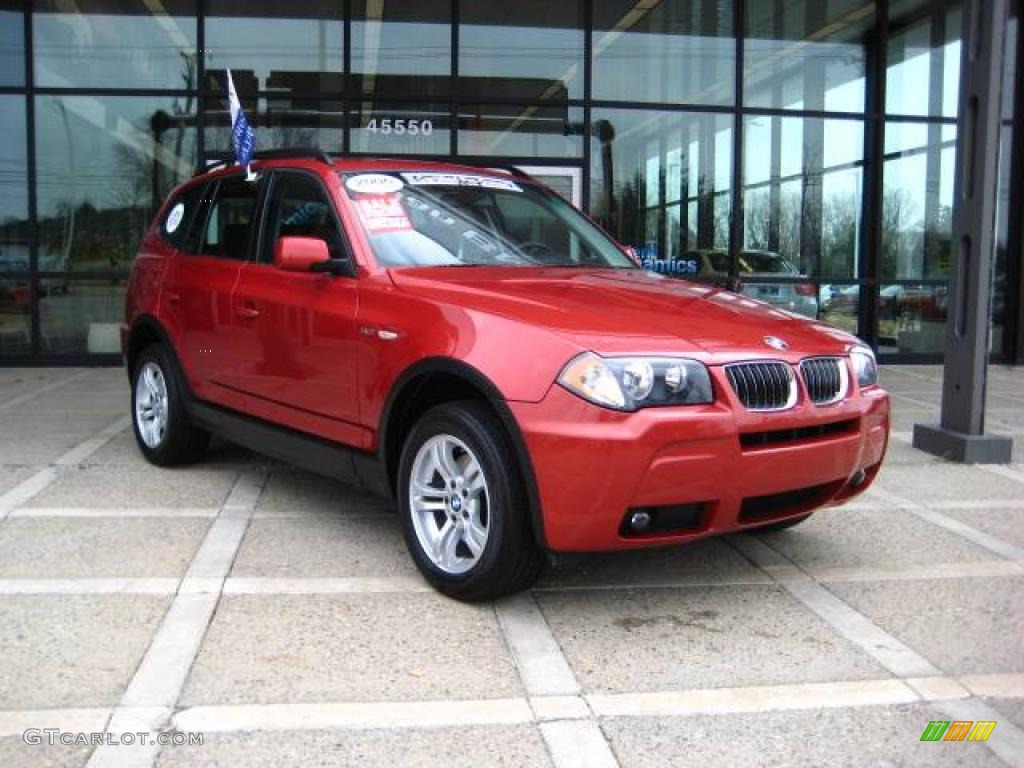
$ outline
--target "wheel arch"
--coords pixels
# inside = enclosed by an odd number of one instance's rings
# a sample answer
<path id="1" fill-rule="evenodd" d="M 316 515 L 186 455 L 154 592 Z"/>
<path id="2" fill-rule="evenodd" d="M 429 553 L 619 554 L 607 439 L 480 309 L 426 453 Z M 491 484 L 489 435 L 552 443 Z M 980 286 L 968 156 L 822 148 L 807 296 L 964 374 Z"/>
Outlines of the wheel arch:
<path id="1" fill-rule="evenodd" d="M 143 349 L 152 344 L 159 344 L 165 348 L 175 368 L 174 372 L 180 385 L 184 390 L 188 398 L 192 399 L 192 392 L 180 361 L 168 333 L 158 319 L 151 315 L 141 315 L 133 323 L 129 332 L 124 351 L 125 366 L 129 377 L 133 375 L 136 360 Z"/>
<path id="2" fill-rule="evenodd" d="M 484 374 L 469 364 L 448 357 L 434 357 L 419 361 L 408 368 L 397 378 L 386 400 L 379 423 L 378 454 L 392 491 L 396 494 L 398 461 L 405 438 L 418 417 L 430 408 L 443 403 L 469 399 L 484 402 L 500 421 L 511 441 L 519 471 L 525 486 L 532 530 L 537 544 L 542 547 L 546 546 L 539 494 L 532 463 L 521 431 L 499 388 Z"/>

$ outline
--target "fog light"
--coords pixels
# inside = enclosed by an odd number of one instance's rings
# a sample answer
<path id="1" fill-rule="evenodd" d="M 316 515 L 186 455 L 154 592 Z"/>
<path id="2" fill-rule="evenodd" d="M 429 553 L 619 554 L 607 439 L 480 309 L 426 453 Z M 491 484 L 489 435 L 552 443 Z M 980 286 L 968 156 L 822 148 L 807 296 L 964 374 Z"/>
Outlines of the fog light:
<path id="1" fill-rule="evenodd" d="M 629 525 L 631 530 L 635 532 L 644 532 L 649 528 L 652 522 L 652 517 L 650 513 L 646 511 L 636 511 L 631 514 L 629 518 Z"/>

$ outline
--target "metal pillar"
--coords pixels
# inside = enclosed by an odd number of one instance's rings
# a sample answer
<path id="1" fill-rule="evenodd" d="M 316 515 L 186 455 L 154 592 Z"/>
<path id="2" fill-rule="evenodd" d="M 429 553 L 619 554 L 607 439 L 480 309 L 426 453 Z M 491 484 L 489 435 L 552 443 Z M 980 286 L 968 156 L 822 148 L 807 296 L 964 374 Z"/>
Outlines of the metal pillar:
<path id="1" fill-rule="evenodd" d="M 935 425 L 915 424 L 913 442 L 916 448 L 956 461 L 971 463 L 1009 463 L 1013 441 L 1006 437 L 984 434 L 984 418 L 994 237 L 1001 88 L 1007 8 L 1006 0 L 966 0 L 964 6 L 953 223 L 953 269 L 950 279 L 950 297 L 946 333 L 941 424 Z"/>

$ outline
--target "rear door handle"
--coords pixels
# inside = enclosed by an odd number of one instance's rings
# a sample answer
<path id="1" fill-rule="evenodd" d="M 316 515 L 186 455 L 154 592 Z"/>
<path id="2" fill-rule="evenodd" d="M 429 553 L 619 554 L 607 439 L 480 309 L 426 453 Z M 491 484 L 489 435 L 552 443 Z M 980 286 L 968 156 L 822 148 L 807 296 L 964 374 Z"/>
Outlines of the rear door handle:
<path id="1" fill-rule="evenodd" d="M 236 308 L 236 314 L 240 317 L 248 319 L 254 319 L 260 316 L 260 310 L 252 306 L 240 306 Z"/>
<path id="2" fill-rule="evenodd" d="M 169 302 L 174 303 L 178 302 L 181 298 L 179 293 L 175 292 L 166 292 L 166 297 Z"/>

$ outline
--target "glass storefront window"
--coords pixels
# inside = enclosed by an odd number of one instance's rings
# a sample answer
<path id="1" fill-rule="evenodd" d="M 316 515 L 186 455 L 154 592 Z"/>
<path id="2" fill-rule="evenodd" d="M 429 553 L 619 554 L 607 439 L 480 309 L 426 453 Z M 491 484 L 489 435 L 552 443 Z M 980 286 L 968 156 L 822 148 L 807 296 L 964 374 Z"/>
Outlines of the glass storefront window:
<path id="1" fill-rule="evenodd" d="M 829 324 L 854 334 L 858 334 L 858 313 L 860 302 L 861 288 L 858 284 L 823 283 L 818 286 L 819 319 Z"/>
<path id="2" fill-rule="evenodd" d="M 549 172 L 549 180 L 574 201 L 586 200 L 593 216 L 656 272 L 718 283 L 737 276 L 747 294 L 878 340 L 883 353 L 941 352 L 952 254 L 952 213 L 963 0 L 590 0 L 495 2 L 340 0 L 204 0 L 0 0 L 0 289 L 0 357 L 101 353 L 141 234 L 170 187 L 191 175 L 197 162 L 232 155 L 224 72 L 229 67 L 257 138 L 257 150 L 304 147 L 377 156 L 465 157 L 496 165 L 514 162 Z M 1019 0 L 1010 0 L 996 215 L 992 341 L 994 355 L 1015 339 L 1019 248 L 1014 227 L 1017 158 L 1009 155 L 1017 129 L 1013 64 L 1019 60 Z M 882 174 L 878 211 L 865 211 L 864 169 L 870 164 Z M 35 141 L 37 222 L 28 221 L 30 141 Z M 862 218 L 879 223 L 878 253 L 862 254 Z M 884 142 L 865 158 L 865 132 L 875 119 L 884 120 Z M 867 115 L 867 97 L 881 86 L 885 101 L 881 115 Z M 869 310 L 877 302 L 877 327 L 857 328 Z M 736 130 L 742 131 L 742 168 L 735 169 Z M 31 285 L 30 253 L 37 254 L 38 280 Z M 26 110 L 35 116 L 35 137 L 27 135 Z"/>
<path id="3" fill-rule="evenodd" d="M 415 3 L 387 4 L 365 0 L 354 0 L 351 30 L 351 66 L 357 91 L 366 95 L 380 94 L 418 98 L 429 98 L 448 95 L 451 70 L 451 0 L 419 0 Z"/>
<path id="4" fill-rule="evenodd" d="M 28 222 L 25 96 L 1 95 L 0 100 L 0 134 L 5 138 L 0 144 L 0 356 L 28 354 L 31 350 L 31 302 L 29 273 L 30 263 L 30 230 Z"/>
<path id="5" fill-rule="evenodd" d="M 875 21 L 875 4 L 870 0 L 804 0 L 790 3 L 747 3 L 747 29 L 744 44 L 744 105 L 768 108 L 863 112 L 865 103 L 866 34 Z"/>
<path id="6" fill-rule="evenodd" d="M 391 154 L 448 154 L 450 150 L 450 111 L 447 103 L 420 104 L 410 104 L 399 102 L 376 101 L 361 103 L 350 107 L 349 118 L 351 151 L 360 153 Z"/>
<path id="7" fill-rule="evenodd" d="M 29 239 L 27 188 L 27 155 L 25 97 L 18 95 L 0 95 L 0 134 L 4 139 L 0 144 L 0 272 L 9 271 L 14 263 L 18 272 L 21 264 L 28 265 Z"/>
<path id="8" fill-rule="evenodd" d="M 553 3 L 542 0 L 519 0 L 509 3 L 463 3 L 460 8 L 459 51 L 459 89 L 464 98 L 500 98 L 539 101 L 561 101 L 583 97 L 583 55 L 584 51 L 583 4 L 580 0 Z"/>
<path id="9" fill-rule="evenodd" d="M 458 123 L 458 153 L 464 155 L 502 155 L 516 157 L 551 157 L 578 158 L 582 156 L 584 126 L 582 109 L 561 105 L 521 106 L 509 105 L 462 105 L 459 110 Z"/>
<path id="10" fill-rule="evenodd" d="M 256 3 L 240 0 L 210 0 L 206 5 L 205 46 L 206 87 L 218 93 L 225 93 L 224 71 L 230 68 L 239 93 L 252 93 L 251 89 L 309 95 L 341 92 L 343 88 L 344 48 L 343 4 L 329 0 L 293 0 L 285 5 L 265 0 Z"/>
<path id="11" fill-rule="evenodd" d="M 877 334 L 880 350 L 901 353 L 938 353 L 943 349 L 949 289 L 943 280 L 949 273 L 952 255 L 952 213 L 956 128 L 953 124 L 914 122 L 891 122 L 886 125 L 883 168 L 882 245 L 879 262 L 880 276 L 886 280 L 878 288 L 878 321 Z"/>
<path id="12" fill-rule="evenodd" d="M 196 2 L 184 0 L 165 0 L 161 3 L 149 3 L 142 0 L 81 0 L 75 3 L 44 0 L 34 4 L 33 33 L 35 80 L 37 85 L 55 87 L 98 87 L 187 89 L 196 86 Z"/>
<path id="13" fill-rule="evenodd" d="M 35 101 L 37 157 L 38 254 L 40 271 L 56 273 L 126 270 L 134 259 L 139 242 L 156 209 L 173 186 L 190 177 L 196 165 L 195 138 L 195 113 L 189 98 L 98 96 L 37 96 Z"/>
<path id="14" fill-rule="evenodd" d="M 31 353 L 32 327 L 30 282 L 28 272 L 20 275 L 0 273 L 0 359 L 9 356 L 23 356 Z"/>
<path id="15" fill-rule="evenodd" d="M 899 0 L 889 5 L 889 36 L 886 77 L 886 113 L 904 115 L 957 117 L 958 104 L 962 16 L 960 4 L 925 0 Z"/>
<path id="16" fill-rule="evenodd" d="M 841 280 L 857 277 L 863 165 L 863 122 L 859 120 L 840 120 L 759 115 L 745 118 L 744 185 L 743 189 L 744 247 L 778 254 L 795 269 L 795 275 Z"/>
<path id="17" fill-rule="evenodd" d="M 905 354 L 914 353 L 941 353 L 944 347 L 946 318 L 948 307 L 948 287 L 944 285 L 899 282 L 901 283 L 883 283 L 878 290 L 878 326 L 877 333 L 880 351 Z"/>
<path id="18" fill-rule="evenodd" d="M 24 84 L 24 3 L 20 1 L 0 0 L 0 86 L 19 86 Z"/>
<path id="19" fill-rule="evenodd" d="M 314 148 L 329 152 L 341 153 L 343 145 L 344 107 L 341 101 L 322 101 L 315 99 L 297 99 L 284 97 L 239 98 L 247 117 L 256 132 L 256 151 L 286 148 Z M 209 97 L 204 101 L 205 149 L 208 155 L 229 154 L 233 152 L 230 114 L 226 98 Z"/>
<path id="20" fill-rule="evenodd" d="M 594 109 L 591 142 L 591 210 L 599 222 L 622 243 L 634 247 L 647 268 L 677 277 L 715 277 L 715 269 L 695 252 L 727 248 L 731 211 L 732 119 L 729 115 L 621 109 Z"/>
<path id="21" fill-rule="evenodd" d="M 956 129 L 955 125 L 916 123 L 888 123 L 885 130 L 885 150 L 883 170 L 882 231 L 882 249 L 879 268 L 881 277 L 888 279 L 940 279 L 948 276 L 951 259 L 951 234 Z"/>
<path id="22" fill-rule="evenodd" d="M 67 281 L 62 291 L 42 295 L 39 300 L 41 353 L 48 355 L 115 355 L 120 353 L 119 325 L 123 317 L 126 279 L 75 279 Z"/>
<path id="23" fill-rule="evenodd" d="M 1013 126 L 1014 96 L 1016 85 L 1016 63 L 1012 55 L 1006 55 L 1004 62 L 1000 133 L 1000 140 L 996 209 L 996 234 L 992 305 L 991 309 L 992 331 L 991 348 L 995 351 L 1002 350 L 1007 323 L 1012 321 L 1008 316 L 1008 311 L 1013 311 L 1008 302 L 1008 282 L 1012 261 L 1010 235 L 1010 219 L 1014 214 L 1011 209 L 1012 193 L 1012 174 L 1015 164 L 1019 167 L 1024 158 L 1013 158 L 1013 144 L 1014 130 L 1022 130 Z M 1018 16 L 1011 16 L 1007 23 L 1005 47 L 1008 53 L 1017 50 L 1020 20 Z"/>
<path id="24" fill-rule="evenodd" d="M 691 104 L 729 105 L 734 103 L 736 46 L 733 28 L 733 0 L 720 0 L 711 3 L 682 0 L 637 3 L 632 0 L 607 0 L 594 4 L 593 57 L 593 95 L 594 99 Z"/>

